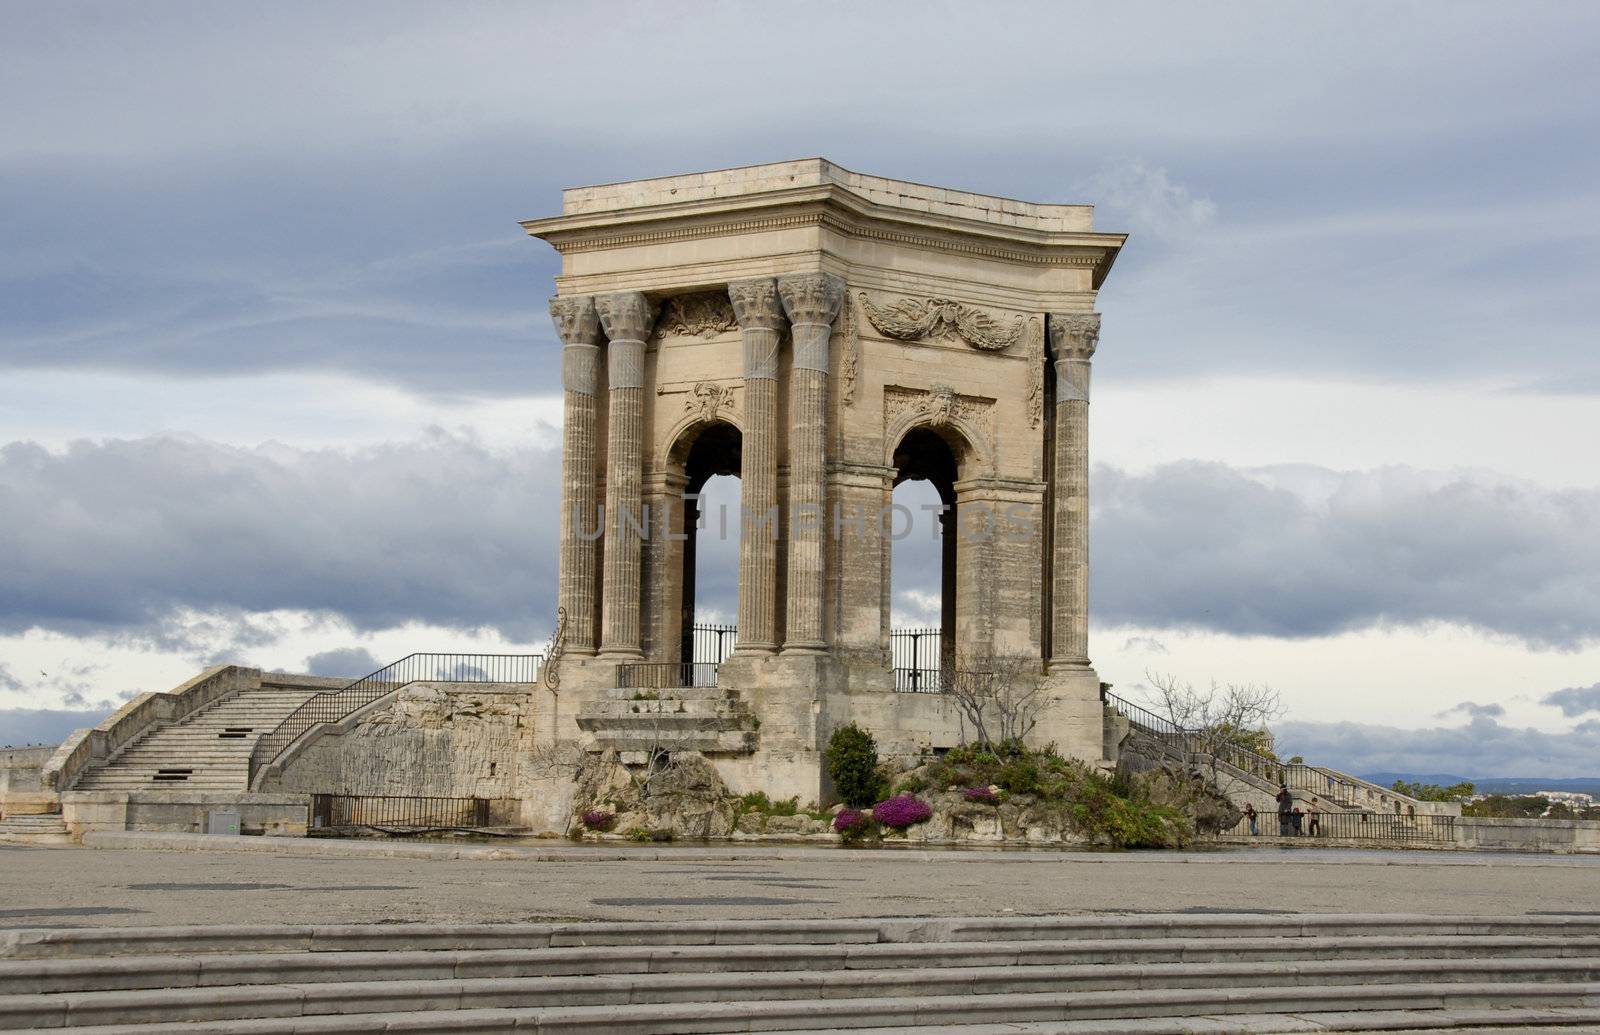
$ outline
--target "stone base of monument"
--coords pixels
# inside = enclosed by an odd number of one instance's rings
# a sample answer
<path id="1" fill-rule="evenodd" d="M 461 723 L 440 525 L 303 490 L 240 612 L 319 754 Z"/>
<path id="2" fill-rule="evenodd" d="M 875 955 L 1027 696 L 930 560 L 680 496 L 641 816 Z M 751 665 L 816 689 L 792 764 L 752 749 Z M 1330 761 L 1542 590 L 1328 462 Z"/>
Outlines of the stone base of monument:
<path id="1" fill-rule="evenodd" d="M 573 924 L 380 925 L 13 930 L 0 933 L 0 1027 L 50 1027 L 92 1032 L 258 1033 L 411 1031 L 660 1033 L 665 1032 L 953 1032 L 1138 1033 L 1506 1029 L 1591 1030 L 1600 1023 L 1600 918 L 1585 916 L 1261 915 L 1142 914 L 1133 916 L 612 922 Z"/>

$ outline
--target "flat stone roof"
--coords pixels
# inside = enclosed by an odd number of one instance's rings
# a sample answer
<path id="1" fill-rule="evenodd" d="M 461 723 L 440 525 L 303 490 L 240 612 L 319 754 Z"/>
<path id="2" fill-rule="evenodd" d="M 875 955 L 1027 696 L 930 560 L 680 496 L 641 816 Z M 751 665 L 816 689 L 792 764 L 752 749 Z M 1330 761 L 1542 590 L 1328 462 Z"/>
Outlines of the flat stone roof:
<path id="1" fill-rule="evenodd" d="M 563 193 L 563 213 L 566 217 L 750 196 L 833 185 L 880 206 L 1048 232 L 1093 232 L 1093 205 L 1044 204 L 954 190 L 853 172 L 820 157 L 722 170 L 565 189 Z"/>

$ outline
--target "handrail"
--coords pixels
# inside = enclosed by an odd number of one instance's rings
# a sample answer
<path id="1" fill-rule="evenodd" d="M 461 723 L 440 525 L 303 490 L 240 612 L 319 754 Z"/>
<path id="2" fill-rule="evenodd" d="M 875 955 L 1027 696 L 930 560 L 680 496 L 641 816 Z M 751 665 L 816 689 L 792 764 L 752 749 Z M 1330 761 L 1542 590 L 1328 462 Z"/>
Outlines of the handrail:
<path id="1" fill-rule="evenodd" d="M 1217 754 L 1217 758 L 1242 771 L 1299 790 L 1313 791 L 1339 804 L 1353 808 L 1360 807 L 1353 791 L 1359 790 L 1385 795 L 1384 801 L 1396 800 L 1416 804 L 1413 800 L 1392 790 L 1326 767 L 1274 759 L 1236 744 L 1223 744 Z M 1168 743 L 1176 741 L 1178 749 L 1186 755 L 1206 754 L 1199 748 L 1200 740 L 1197 731 L 1186 729 L 1166 718 L 1102 689 L 1102 698 L 1107 705 L 1118 711 L 1143 733 Z"/>
<path id="2" fill-rule="evenodd" d="M 262 736 L 252 748 L 247 786 L 252 786 L 259 771 L 279 758 L 295 741 L 317 725 L 337 722 L 386 695 L 416 682 L 463 683 L 536 683 L 544 655 L 413 653 L 335 691 L 318 692 L 288 715 L 277 727 Z"/>

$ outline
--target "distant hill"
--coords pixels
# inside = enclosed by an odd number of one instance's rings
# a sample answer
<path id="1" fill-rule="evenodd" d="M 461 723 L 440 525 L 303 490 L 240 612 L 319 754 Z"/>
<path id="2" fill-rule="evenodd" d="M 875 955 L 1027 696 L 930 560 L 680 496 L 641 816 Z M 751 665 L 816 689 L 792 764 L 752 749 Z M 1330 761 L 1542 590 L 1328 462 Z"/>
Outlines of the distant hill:
<path id="1" fill-rule="evenodd" d="M 1387 787 L 1398 780 L 1410 783 L 1435 784 L 1446 786 L 1462 782 L 1472 782 L 1480 793 L 1525 794 L 1545 790 L 1579 792 L 1600 795 L 1600 778 L 1500 777 L 1471 777 L 1447 774 L 1416 774 L 1385 772 L 1363 774 L 1364 778 Z"/>

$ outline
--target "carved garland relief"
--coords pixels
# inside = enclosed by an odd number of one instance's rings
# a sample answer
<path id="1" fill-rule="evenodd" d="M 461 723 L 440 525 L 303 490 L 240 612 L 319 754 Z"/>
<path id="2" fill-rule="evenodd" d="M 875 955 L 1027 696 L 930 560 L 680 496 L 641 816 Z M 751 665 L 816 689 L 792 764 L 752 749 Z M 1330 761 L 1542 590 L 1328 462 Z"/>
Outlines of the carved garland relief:
<path id="1" fill-rule="evenodd" d="M 988 313 L 954 300 L 942 298 L 905 298 L 884 306 L 874 305 L 863 292 L 859 297 L 866 319 L 882 334 L 900 340 L 920 340 L 932 337 L 956 338 L 981 351 L 1003 351 L 1016 343 L 1022 334 L 1026 319 L 1019 317 L 1009 328 Z"/>
<path id="2" fill-rule="evenodd" d="M 726 290 L 675 296 L 666 300 L 656 331 L 657 337 L 677 336 L 681 337 L 698 336 L 708 340 L 721 333 L 738 330 L 739 326 Z"/>

